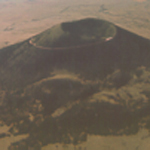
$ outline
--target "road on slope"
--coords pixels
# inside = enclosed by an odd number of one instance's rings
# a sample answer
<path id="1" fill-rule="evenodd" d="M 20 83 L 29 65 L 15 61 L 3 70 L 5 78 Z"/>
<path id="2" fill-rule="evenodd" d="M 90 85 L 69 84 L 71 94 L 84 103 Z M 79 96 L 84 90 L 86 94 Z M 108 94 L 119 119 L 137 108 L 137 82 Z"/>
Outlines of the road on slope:
<path id="1" fill-rule="evenodd" d="M 94 45 L 97 44 L 99 44 L 103 42 L 107 42 L 113 39 L 113 37 L 109 37 L 107 38 L 100 42 L 100 41 L 92 43 L 80 45 L 75 46 L 61 47 L 47 47 L 36 45 L 36 43 L 33 43 L 31 38 L 29 41 L 29 44 L 35 47 L 36 48 L 46 50 L 61 50 L 70 49 L 81 48 Z"/>

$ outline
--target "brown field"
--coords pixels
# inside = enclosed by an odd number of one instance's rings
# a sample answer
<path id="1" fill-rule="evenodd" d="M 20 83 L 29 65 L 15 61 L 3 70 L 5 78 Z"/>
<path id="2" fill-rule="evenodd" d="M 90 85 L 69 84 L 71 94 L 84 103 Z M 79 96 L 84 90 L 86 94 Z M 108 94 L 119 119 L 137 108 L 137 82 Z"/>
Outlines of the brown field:
<path id="1" fill-rule="evenodd" d="M 148 0 L 146 0 L 134 0 L 138 2 L 144 2 Z"/>
<path id="2" fill-rule="evenodd" d="M 129 136 L 98 136 L 94 135 L 88 136 L 88 137 L 87 141 L 76 146 L 75 146 L 71 144 L 66 145 L 62 144 L 49 144 L 49 145 L 42 148 L 42 150 L 149 150 L 150 145 L 149 140 L 150 142 L 150 138 L 147 130 L 141 130 L 137 135 L 133 135 L 128 137 Z"/>

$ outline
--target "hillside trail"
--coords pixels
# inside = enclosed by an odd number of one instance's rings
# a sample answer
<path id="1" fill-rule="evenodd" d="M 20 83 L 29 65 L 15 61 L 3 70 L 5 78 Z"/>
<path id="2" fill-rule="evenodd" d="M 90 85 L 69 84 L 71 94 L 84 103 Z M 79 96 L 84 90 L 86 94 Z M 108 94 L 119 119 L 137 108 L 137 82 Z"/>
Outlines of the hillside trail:
<path id="1" fill-rule="evenodd" d="M 100 44 L 104 42 L 107 42 L 113 39 L 113 37 L 109 37 L 101 41 L 91 43 L 87 44 L 79 45 L 75 46 L 61 47 L 47 47 L 36 45 L 36 43 L 32 42 L 32 39 L 29 40 L 29 44 L 35 47 L 36 48 L 46 50 L 60 50 L 71 49 L 82 48 L 95 45 Z"/>

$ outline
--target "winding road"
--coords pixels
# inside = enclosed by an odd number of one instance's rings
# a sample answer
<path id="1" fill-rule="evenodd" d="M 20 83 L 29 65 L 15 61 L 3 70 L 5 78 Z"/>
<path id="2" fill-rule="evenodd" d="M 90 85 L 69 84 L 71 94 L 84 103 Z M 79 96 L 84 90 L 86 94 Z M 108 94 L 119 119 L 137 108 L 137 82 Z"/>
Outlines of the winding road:
<path id="1" fill-rule="evenodd" d="M 104 40 L 92 43 L 80 45 L 75 46 L 61 47 L 47 47 L 36 45 L 36 43 L 33 43 L 31 38 L 29 41 L 29 44 L 35 47 L 36 48 L 46 50 L 61 50 L 70 49 L 83 48 L 89 46 L 96 45 L 94 44 L 99 44 L 103 42 L 107 42 L 113 39 L 113 37 L 109 37 Z"/>

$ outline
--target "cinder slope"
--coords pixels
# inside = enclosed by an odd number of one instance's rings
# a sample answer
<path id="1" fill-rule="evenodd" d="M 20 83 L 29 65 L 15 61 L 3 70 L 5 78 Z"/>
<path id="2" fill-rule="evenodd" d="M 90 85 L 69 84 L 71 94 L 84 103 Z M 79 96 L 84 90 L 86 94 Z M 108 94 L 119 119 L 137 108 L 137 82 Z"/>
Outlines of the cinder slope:
<path id="1" fill-rule="evenodd" d="M 55 29 L 61 29 L 56 26 L 51 29 L 21 43 L 4 48 L 0 52 L 0 67 L 1 101 L 0 118 L 3 124 L 11 125 L 10 133 L 16 135 L 26 133 L 31 133 L 27 139 L 11 145 L 8 150 L 28 149 L 31 147 L 36 150 L 47 144 L 60 142 L 66 144 L 70 143 L 77 144 L 86 140 L 88 134 L 105 135 L 117 135 L 124 134 L 128 135 L 135 134 L 143 127 L 149 129 L 149 125 L 150 119 L 149 115 L 150 103 L 150 86 L 149 82 L 150 66 L 150 41 L 111 24 L 115 31 L 115 35 L 103 33 L 98 43 L 91 38 L 91 34 L 98 35 L 95 32 L 87 34 L 90 41 L 92 45 L 85 46 L 89 41 L 88 39 L 79 41 L 79 45 L 85 45 L 84 47 L 68 48 L 68 46 L 74 46 L 78 43 L 69 43 L 72 45 L 68 45 L 61 43 L 62 33 L 54 39 L 58 42 L 50 42 L 46 37 L 52 37 L 51 32 Z M 92 24 L 91 19 L 87 19 L 65 24 L 69 25 L 73 25 L 75 30 L 77 22 L 77 31 L 79 29 L 78 24 L 85 20 Z M 50 50 L 37 47 L 28 41 L 33 40 L 41 46 L 51 47 Z M 63 47 L 63 49 L 56 50 L 57 45 Z M 107 27 L 111 23 L 101 21 L 108 25 L 100 27 Z M 79 33 L 77 32 L 81 37 L 87 32 Z M 68 40 L 72 34 L 70 34 L 65 40 Z M 102 28 L 98 31 L 103 31 Z M 65 29 L 70 30 L 69 27 Z M 104 36 L 106 38 L 101 40 Z"/>

